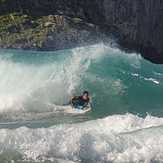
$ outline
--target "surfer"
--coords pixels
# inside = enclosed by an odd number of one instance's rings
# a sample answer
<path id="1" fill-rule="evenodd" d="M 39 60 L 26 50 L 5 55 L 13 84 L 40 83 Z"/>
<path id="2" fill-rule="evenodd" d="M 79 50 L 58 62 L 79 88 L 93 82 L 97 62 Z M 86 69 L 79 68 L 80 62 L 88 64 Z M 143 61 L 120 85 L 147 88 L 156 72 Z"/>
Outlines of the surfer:
<path id="1" fill-rule="evenodd" d="M 89 92 L 88 91 L 84 91 L 82 95 L 80 96 L 74 96 L 71 100 L 71 105 L 75 108 L 79 109 L 83 109 L 89 106 L 90 102 Z"/>

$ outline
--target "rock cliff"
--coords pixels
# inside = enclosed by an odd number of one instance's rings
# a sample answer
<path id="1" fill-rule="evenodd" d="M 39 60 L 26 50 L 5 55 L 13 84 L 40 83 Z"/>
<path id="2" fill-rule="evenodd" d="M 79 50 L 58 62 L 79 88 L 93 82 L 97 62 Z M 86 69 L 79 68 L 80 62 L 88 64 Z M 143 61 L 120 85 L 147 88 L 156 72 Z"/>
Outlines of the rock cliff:
<path id="1" fill-rule="evenodd" d="M 99 31 L 106 34 L 106 35 L 113 34 L 122 48 L 126 50 L 139 52 L 146 58 L 156 63 L 163 63 L 163 23 L 163 0 L 98 0 L 58 0 L 1 0 L 0 2 L 0 15 L 8 14 L 16 12 L 36 17 L 41 17 L 51 15 L 61 15 L 65 17 L 73 18 L 77 18 L 82 20 L 82 22 L 86 22 L 84 26 L 85 30 L 84 29 L 85 33 L 90 33 L 86 35 L 90 35 L 84 40 L 90 40 L 93 35 L 95 37 L 91 41 L 94 39 L 97 41 L 100 36 Z M 63 32 L 59 36 L 54 33 L 53 38 L 50 44 L 51 46 L 54 42 L 56 43 L 58 39 L 54 39 L 62 36 L 67 37 L 68 33 Z M 72 29 L 77 33 L 80 31 L 79 26 Z M 87 26 L 90 22 L 92 24 L 92 28 L 87 28 Z M 77 40 L 81 37 L 72 36 Z M 0 45 L 2 48 L 3 41 L 1 41 Z M 82 34 L 82 40 L 86 36 Z M 55 49 L 56 46 L 52 46 L 51 49 Z M 45 42 L 45 45 L 48 45 L 48 42 Z M 65 40 L 62 45 L 66 44 Z M 58 40 L 61 42 L 61 39 Z M 75 40 L 74 45 L 76 44 Z"/>

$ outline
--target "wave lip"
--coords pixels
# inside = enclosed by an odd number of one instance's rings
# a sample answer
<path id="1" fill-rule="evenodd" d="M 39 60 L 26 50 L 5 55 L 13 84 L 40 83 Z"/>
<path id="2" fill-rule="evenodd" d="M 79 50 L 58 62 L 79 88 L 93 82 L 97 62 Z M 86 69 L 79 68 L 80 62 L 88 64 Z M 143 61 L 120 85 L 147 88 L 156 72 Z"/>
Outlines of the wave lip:
<path id="1" fill-rule="evenodd" d="M 2 153 L 8 150 L 11 151 L 16 151 L 20 153 L 25 159 L 38 160 L 43 160 L 60 159 L 77 162 L 93 162 L 97 163 L 110 162 L 151 162 L 162 161 L 163 157 L 163 118 L 160 118 L 148 116 L 144 119 L 134 115 L 130 114 L 126 114 L 124 115 L 118 115 L 110 116 L 106 118 L 97 120 L 90 121 L 82 123 L 69 125 L 61 125 L 49 128 L 31 129 L 24 127 L 19 128 L 14 130 L 5 129 L 1 129 L 0 132 L 1 137 L 0 142 L 0 149 L 1 153 Z"/>

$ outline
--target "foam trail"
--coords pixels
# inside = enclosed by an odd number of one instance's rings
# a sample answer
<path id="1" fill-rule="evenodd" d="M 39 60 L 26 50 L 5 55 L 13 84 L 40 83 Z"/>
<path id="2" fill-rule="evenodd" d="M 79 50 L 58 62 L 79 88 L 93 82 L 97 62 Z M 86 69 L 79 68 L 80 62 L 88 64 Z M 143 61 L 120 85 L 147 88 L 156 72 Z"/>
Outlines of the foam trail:
<path id="1" fill-rule="evenodd" d="M 78 124 L 66 125 L 62 125 L 54 127 L 49 128 L 35 129 L 29 129 L 24 127 L 13 130 L 3 129 L 0 130 L 1 139 L 0 140 L 0 149 L 1 153 L 8 151 L 16 151 L 22 155 L 24 159 L 43 160 L 53 160 L 57 158 L 69 161 L 80 162 L 93 162 L 97 163 L 110 162 L 156 162 L 161 162 L 163 158 L 163 147 L 162 149 L 163 141 L 163 119 L 155 117 L 148 116 L 144 119 L 134 115 L 130 114 L 124 115 L 118 115 L 110 116 L 106 118 L 83 123 Z"/>
<path id="2" fill-rule="evenodd" d="M 154 83 L 158 85 L 159 83 L 160 82 L 155 79 L 151 78 L 144 78 L 144 80 L 148 81 L 152 81 Z"/>

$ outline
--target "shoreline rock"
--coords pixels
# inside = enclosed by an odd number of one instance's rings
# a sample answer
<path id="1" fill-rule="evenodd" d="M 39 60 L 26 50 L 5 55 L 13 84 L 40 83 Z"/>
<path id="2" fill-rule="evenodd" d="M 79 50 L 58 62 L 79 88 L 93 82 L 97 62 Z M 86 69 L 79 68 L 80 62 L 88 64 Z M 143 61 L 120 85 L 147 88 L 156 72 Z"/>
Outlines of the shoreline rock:
<path id="1" fill-rule="evenodd" d="M 100 40 L 101 34 L 99 30 L 95 25 L 85 22 L 81 19 L 77 18 L 72 18 L 64 16 L 58 15 L 52 15 L 37 17 L 32 17 L 27 15 L 23 15 L 18 13 L 11 14 L 3 16 L 0 16 L 0 48 L 26 49 L 39 50 L 56 50 L 75 47 L 80 46 L 84 46 L 84 45 L 97 43 Z"/>
<path id="2" fill-rule="evenodd" d="M 27 18 L 32 19 L 20 25 L 25 28 L 24 33 L 20 26 L 13 23 L 11 26 L 7 26 L 10 33 L 4 33 L 5 29 L 2 28 L 6 26 L 4 25 L 0 26 L 0 47 L 12 47 L 28 49 L 28 48 L 37 50 L 45 48 L 46 49 L 55 50 L 61 48 L 71 47 L 95 43 L 99 41 L 108 35 L 113 34 L 121 47 L 126 50 L 139 52 L 145 58 L 155 63 L 163 63 L 163 12 L 163 1 L 147 0 L 133 0 L 135 1 L 127 0 L 93 0 L 95 1 L 87 0 L 53 0 L 49 1 L 41 0 L 0 0 L 0 16 L 10 15 L 10 19 L 14 20 L 12 16 L 15 12 Z M 45 23 L 44 20 L 51 16 L 48 15 L 56 16 L 54 15 L 62 16 L 66 21 L 65 26 L 57 26 L 58 28 L 52 27 L 56 25 L 48 19 Z M 12 40 L 10 44 L 6 39 L 7 39 Z M 18 30 L 20 39 L 18 37 Z M 44 22 L 43 26 L 40 25 Z M 62 22 L 60 18 L 58 19 Z"/>

